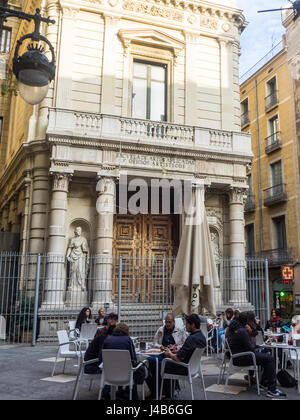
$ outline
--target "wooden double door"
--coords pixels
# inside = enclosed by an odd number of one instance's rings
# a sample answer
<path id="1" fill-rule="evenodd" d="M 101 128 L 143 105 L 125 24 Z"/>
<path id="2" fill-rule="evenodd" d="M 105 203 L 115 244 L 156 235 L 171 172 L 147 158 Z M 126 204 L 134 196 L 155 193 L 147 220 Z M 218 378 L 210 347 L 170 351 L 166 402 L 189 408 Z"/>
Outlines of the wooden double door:
<path id="1" fill-rule="evenodd" d="M 121 277 L 122 293 L 122 299 L 134 302 L 147 302 L 154 301 L 161 298 L 161 293 L 167 293 L 171 272 L 171 267 L 177 254 L 179 242 L 179 215 L 165 215 L 139 214 L 137 215 L 115 215 L 113 249 L 115 263 L 113 281 L 113 292 L 117 292 L 120 273 L 119 268 L 119 260 L 122 256 L 122 273 Z"/>

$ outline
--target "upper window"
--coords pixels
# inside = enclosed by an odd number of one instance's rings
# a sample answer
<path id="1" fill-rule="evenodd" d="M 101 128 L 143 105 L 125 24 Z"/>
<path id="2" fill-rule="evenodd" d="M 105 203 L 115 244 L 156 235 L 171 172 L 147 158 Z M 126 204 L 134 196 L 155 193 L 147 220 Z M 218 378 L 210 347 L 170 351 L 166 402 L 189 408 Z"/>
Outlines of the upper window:
<path id="1" fill-rule="evenodd" d="M 134 61 L 133 66 L 133 79 L 132 102 L 132 117 L 135 118 L 149 119 L 159 121 L 166 121 L 166 91 L 167 65 L 149 63 L 138 61 Z"/>
<path id="2" fill-rule="evenodd" d="M 282 184 L 282 166 L 281 161 L 279 161 L 272 164 L 271 165 L 271 182 L 273 187 L 278 186 Z"/>
<path id="3" fill-rule="evenodd" d="M 267 110 L 272 107 L 278 103 L 278 97 L 277 86 L 276 77 L 273 77 L 272 79 L 267 82 L 267 89 L 266 106 L 266 110 Z"/>
<path id="4" fill-rule="evenodd" d="M 287 248 L 286 228 L 285 221 L 285 216 L 281 216 L 279 217 L 273 218 L 274 228 L 275 226 L 276 244 L 276 248 L 279 249 L 283 249 Z"/>
<path id="5" fill-rule="evenodd" d="M 241 125 L 243 126 L 249 123 L 250 122 L 249 109 L 249 105 L 248 98 L 241 103 Z"/>
<path id="6" fill-rule="evenodd" d="M 0 52 L 3 53 L 8 53 L 10 52 L 11 34 L 11 28 L 3 28 L 1 33 L 0 48 Z"/>

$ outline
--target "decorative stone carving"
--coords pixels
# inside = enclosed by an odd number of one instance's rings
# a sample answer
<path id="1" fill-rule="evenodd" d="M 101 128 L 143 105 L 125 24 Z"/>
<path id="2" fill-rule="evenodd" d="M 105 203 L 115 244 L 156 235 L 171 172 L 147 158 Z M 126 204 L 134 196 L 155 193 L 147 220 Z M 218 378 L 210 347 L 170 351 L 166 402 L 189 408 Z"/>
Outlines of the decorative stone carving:
<path id="1" fill-rule="evenodd" d="M 63 191 L 68 192 L 68 187 L 70 179 L 71 181 L 72 175 L 73 174 L 67 173 L 53 173 L 53 191 Z"/>
<path id="2" fill-rule="evenodd" d="M 187 19 L 189 23 L 193 25 L 194 24 L 196 23 L 197 19 L 198 18 L 194 15 L 189 15 Z"/>
<path id="3" fill-rule="evenodd" d="M 131 0 L 124 0 L 122 5 L 123 9 L 132 12 L 138 13 L 164 18 L 170 20 L 174 20 L 178 22 L 182 22 L 184 17 L 183 13 L 163 7 L 154 5 L 150 3 L 144 3 Z"/>
<path id="4" fill-rule="evenodd" d="M 220 252 L 219 237 L 218 233 L 216 231 L 212 230 L 210 230 L 210 234 L 212 246 L 213 252 L 215 259 L 216 263 L 218 263 L 220 258 L 221 258 Z"/>
<path id="5" fill-rule="evenodd" d="M 81 227 L 75 227 L 75 237 L 71 238 L 67 252 L 67 259 L 70 263 L 70 281 L 69 290 L 79 290 L 86 291 L 86 283 L 85 285 L 89 264 L 89 251 L 88 244 L 86 238 L 81 236 L 82 231 Z"/>
<path id="6" fill-rule="evenodd" d="M 231 25 L 228 23 L 224 23 L 222 26 L 222 28 L 224 32 L 228 32 L 231 28 Z"/>
<path id="7" fill-rule="evenodd" d="M 243 204 L 244 202 L 244 197 L 246 193 L 246 190 L 242 188 L 232 188 L 230 192 L 229 193 L 229 200 L 230 198 L 229 204 Z"/>
<path id="8" fill-rule="evenodd" d="M 134 154 L 122 153 L 117 156 L 116 163 L 117 165 L 130 166 L 154 168 L 177 169 L 182 169 L 195 172 L 195 161 L 192 159 L 182 159 L 174 157 L 174 158 L 159 156 L 155 156 L 138 154 Z"/>
<path id="9" fill-rule="evenodd" d="M 215 30 L 217 30 L 219 25 L 217 20 L 213 19 L 210 18 L 205 16 L 201 16 L 200 19 L 200 26 L 210 29 Z"/>

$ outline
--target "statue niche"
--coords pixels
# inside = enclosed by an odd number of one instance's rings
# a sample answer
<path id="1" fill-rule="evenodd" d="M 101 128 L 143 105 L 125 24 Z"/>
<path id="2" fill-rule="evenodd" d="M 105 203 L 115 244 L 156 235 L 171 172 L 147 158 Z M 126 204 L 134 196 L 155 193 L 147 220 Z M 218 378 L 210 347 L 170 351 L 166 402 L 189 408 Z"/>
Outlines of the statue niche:
<path id="1" fill-rule="evenodd" d="M 82 228 L 79 226 L 75 226 L 74 235 L 69 241 L 66 256 L 68 262 L 69 282 L 67 293 L 66 302 L 67 304 L 72 306 L 76 305 L 81 306 L 87 302 L 87 280 L 89 269 L 89 261 L 90 253 L 87 239 L 82 234 Z"/>

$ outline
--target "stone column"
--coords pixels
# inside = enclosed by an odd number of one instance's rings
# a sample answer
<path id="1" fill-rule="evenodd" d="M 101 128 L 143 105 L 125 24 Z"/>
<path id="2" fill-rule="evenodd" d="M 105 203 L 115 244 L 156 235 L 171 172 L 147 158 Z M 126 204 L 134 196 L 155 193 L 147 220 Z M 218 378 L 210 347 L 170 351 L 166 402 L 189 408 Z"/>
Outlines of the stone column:
<path id="1" fill-rule="evenodd" d="M 112 256 L 113 234 L 113 228 L 115 201 L 115 180 L 111 177 L 99 177 L 97 185 L 97 200 L 96 207 L 97 213 L 96 240 L 95 244 L 94 283 L 94 298 L 92 306 L 96 308 L 102 307 L 106 303 L 112 304 L 112 268 L 113 260 Z"/>
<path id="2" fill-rule="evenodd" d="M 69 182 L 72 175 L 69 173 L 58 173 L 53 173 L 53 179 L 52 194 L 50 206 L 50 211 L 48 233 L 47 271 L 44 288 L 45 292 L 42 309 L 52 309 L 62 308 L 64 305 L 64 296 L 66 288 L 66 275 L 65 252 L 65 227 Z"/>
<path id="3" fill-rule="evenodd" d="M 229 205 L 230 240 L 230 274 L 231 278 L 230 285 L 230 299 L 229 303 L 233 306 L 244 306 L 248 303 L 246 296 L 246 268 L 244 238 L 244 198 L 245 190 L 240 188 L 232 188 L 229 195 L 230 200 Z"/>
<path id="4" fill-rule="evenodd" d="M 3 207 L 2 216 L 2 230 L 5 232 L 9 231 L 8 230 L 8 226 L 9 210 L 9 205 L 7 204 Z"/>
<path id="5" fill-rule="evenodd" d="M 33 183 L 32 194 L 31 219 L 29 237 L 29 253 L 36 254 L 45 252 L 45 232 L 48 200 L 49 194 L 49 173 L 48 168 L 49 162 L 47 154 L 36 152 L 34 156 Z"/>

